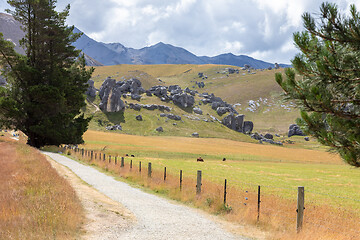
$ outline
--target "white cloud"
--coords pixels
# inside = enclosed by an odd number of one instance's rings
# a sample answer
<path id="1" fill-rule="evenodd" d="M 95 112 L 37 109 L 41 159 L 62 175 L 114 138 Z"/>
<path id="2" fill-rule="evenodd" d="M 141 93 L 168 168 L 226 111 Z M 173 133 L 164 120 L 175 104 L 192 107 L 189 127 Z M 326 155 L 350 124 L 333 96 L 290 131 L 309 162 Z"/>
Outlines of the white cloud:
<path id="1" fill-rule="evenodd" d="M 305 10 L 312 13 L 319 12 L 319 7 L 323 0 L 303 0 L 299 1 L 279 0 L 250 0 L 246 1 L 230 0 L 139 0 L 58 0 L 59 10 L 63 9 L 70 2 L 71 8 L 68 23 L 77 27 L 96 40 L 106 42 L 119 42 L 128 47 L 139 48 L 162 41 L 162 42 L 185 48 L 195 54 L 212 56 L 227 52 L 249 55 L 267 61 L 289 63 L 297 51 L 292 43 L 292 32 L 303 30 L 301 16 Z M 350 3 L 355 3 L 360 8 L 360 0 L 335 0 L 341 9 L 349 8 Z M 0 11 L 7 7 L 5 0 L 0 0 Z"/>

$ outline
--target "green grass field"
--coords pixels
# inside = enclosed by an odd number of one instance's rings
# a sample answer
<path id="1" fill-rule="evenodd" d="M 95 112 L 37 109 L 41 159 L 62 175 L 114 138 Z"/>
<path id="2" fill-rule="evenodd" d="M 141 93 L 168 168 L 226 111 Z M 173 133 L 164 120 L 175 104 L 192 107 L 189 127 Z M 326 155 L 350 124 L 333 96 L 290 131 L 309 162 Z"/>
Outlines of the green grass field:
<path id="1" fill-rule="evenodd" d="M 107 154 L 125 156 L 126 153 L 135 155 L 134 165 L 141 161 L 145 164 L 152 162 L 154 169 L 160 170 L 166 167 L 171 174 L 178 175 L 180 168 L 188 176 L 195 177 L 197 170 L 202 170 L 204 178 L 221 184 L 227 178 L 230 185 L 254 191 L 258 185 L 263 185 L 265 194 L 273 194 L 286 199 L 296 199 L 297 187 L 304 186 L 307 193 L 307 201 L 321 205 L 326 203 L 336 207 L 350 207 L 360 212 L 360 181 L 359 170 L 343 164 L 337 155 L 328 153 L 322 148 L 316 150 L 255 144 L 222 139 L 200 139 L 177 137 L 152 137 L 134 136 L 122 134 L 89 131 L 85 134 L 86 148 L 97 150 L 104 148 Z M 204 163 L 196 162 L 196 158 L 200 156 L 205 159 Z M 226 162 L 222 161 L 225 156 Z"/>

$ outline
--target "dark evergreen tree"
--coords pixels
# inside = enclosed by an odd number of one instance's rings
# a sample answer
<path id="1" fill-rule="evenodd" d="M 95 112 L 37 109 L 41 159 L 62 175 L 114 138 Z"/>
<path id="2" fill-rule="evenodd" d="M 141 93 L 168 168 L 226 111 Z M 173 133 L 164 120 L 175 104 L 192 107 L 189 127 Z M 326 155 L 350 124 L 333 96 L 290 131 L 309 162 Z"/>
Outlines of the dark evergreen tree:
<path id="1" fill-rule="evenodd" d="M 295 100 L 301 111 L 301 118 L 296 121 L 309 134 L 315 137 L 323 144 L 338 152 L 345 162 L 353 166 L 360 167 L 360 16 L 353 4 L 348 15 L 344 15 L 339 12 L 337 5 L 329 3 L 323 3 L 320 8 L 320 13 L 316 19 L 308 13 L 303 14 L 303 19 L 305 31 L 294 33 L 294 43 L 301 52 L 292 61 L 294 69 L 287 69 L 285 73 L 287 78 L 283 79 L 281 74 L 276 74 L 276 80 L 283 89 L 287 99 Z"/>
<path id="2" fill-rule="evenodd" d="M 14 11 L 8 11 L 18 21 L 22 24 L 25 36 L 20 42 L 26 53 L 25 57 L 15 52 L 13 44 L 3 39 L 0 32 L 0 65 L 3 69 L 2 73 L 9 83 L 7 87 L 0 90 L 0 127 L 14 128 L 23 131 L 28 137 L 28 144 L 35 147 L 40 147 L 45 145 L 78 144 L 83 142 L 82 135 L 86 130 L 90 119 L 86 118 L 81 114 L 80 109 L 85 106 L 85 100 L 84 93 L 87 87 L 87 83 L 94 69 L 86 70 L 84 58 L 79 57 L 80 52 L 73 47 L 72 43 L 81 36 L 73 33 L 74 26 L 68 27 L 65 22 L 69 12 L 69 4 L 63 12 L 57 12 L 55 8 L 56 0 L 7 0 L 9 4 L 14 7 Z"/>

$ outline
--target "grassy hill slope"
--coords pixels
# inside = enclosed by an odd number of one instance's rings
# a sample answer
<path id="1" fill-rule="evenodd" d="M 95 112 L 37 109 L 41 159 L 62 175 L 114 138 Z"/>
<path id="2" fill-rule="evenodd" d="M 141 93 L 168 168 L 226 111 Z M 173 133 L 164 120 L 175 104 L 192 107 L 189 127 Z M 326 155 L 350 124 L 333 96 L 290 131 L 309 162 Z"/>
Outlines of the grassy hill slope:
<path id="1" fill-rule="evenodd" d="M 283 103 L 280 96 L 281 90 L 274 79 L 275 72 L 283 71 L 283 69 L 274 70 L 255 70 L 247 71 L 237 67 L 222 65 L 195 65 L 181 64 L 179 65 L 121 65 L 96 67 L 93 76 L 95 87 L 99 88 L 106 77 L 110 77 L 118 81 L 133 78 L 139 79 L 145 89 L 158 85 L 168 86 L 177 84 L 183 88 L 188 87 L 201 93 L 205 92 L 213 93 L 229 103 L 236 104 L 236 110 L 241 114 L 245 114 L 245 120 L 253 121 L 255 126 L 253 131 L 285 134 L 290 124 L 294 123 L 299 114 L 289 103 Z M 216 122 L 206 122 L 187 119 L 184 114 L 189 116 L 210 119 L 210 114 L 220 120 L 227 115 L 220 116 L 208 105 L 199 105 L 201 98 L 196 96 L 196 103 L 204 112 L 203 116 L 197 115 L 188 110 L 181 109 L 171 102 L 167 103 L 161 102 L 156 96 L 148 97 L 144 96 L 140 102 L 125 99 L 128 103 L 153 104 L 163 104 L 172 108 L 171 113 L 182 116 L 183 122 L 178 122 L 174 127 L 172 119 L 166 122 L 164 118 L 159 118 L 160 110 L 150 111 L 143 109 L 139 112 L 129 109 L 122 113 L 105 114 L 97 111 L 89 128 L 100 130 L 107 124 L 121 124 L 125 133 L 141 135 L 158 135 L 154 128 L 161 126 L 166 129 L 162 135 L 189 136 L 194 132 L 199 132 L 201 137 L 218 137 L 249 141 L 244 136 L 229 129 Z M 139 114 L 143 115 L 144 122 L 137 122 L 134 117 Z M 239 73 L 229 74 L 227 68 L 239 69 Z M 205 82 L 205 88 L 199 88 L 195 82 Z M 88 114 L 96 111 L 89 103 Z M 197 76 L 200 71 L 206 78 L 204 79 Z M 254 101 L 255 106 L 249 107 L 250 100 Z M 95 99 L 95 104 L 99 103 L 100 99 Z"/>

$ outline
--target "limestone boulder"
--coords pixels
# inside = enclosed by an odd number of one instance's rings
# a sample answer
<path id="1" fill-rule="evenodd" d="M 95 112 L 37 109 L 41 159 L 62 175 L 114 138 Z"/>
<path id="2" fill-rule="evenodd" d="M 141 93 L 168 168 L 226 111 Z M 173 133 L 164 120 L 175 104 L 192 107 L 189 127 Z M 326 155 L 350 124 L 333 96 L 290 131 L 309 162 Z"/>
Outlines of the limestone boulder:
<path id="1" fill-rule="evenodd" d="M 240 132 L 243 132 L 244 116 L 245 115 L 235 115 L 234 113 L 230 113 L 229 115 L 225 117 L 222 121 L 222 124 L 233 130 Z"/>
<path id="2" fill-rule="evenodd" d="M 305 135 L 297 124 L 292 124 L 289 126 L 288 137 L 290 137 L 296 135 L 301 136 L 305 136 Z"/>
<path id="3" fill-rule="evenodd" d="M 243 128 L 243 132 L 246 134 L 250 134 L 253 130 L 254 125 L 253 122 L 249 121 L 244 121 Z"/>

